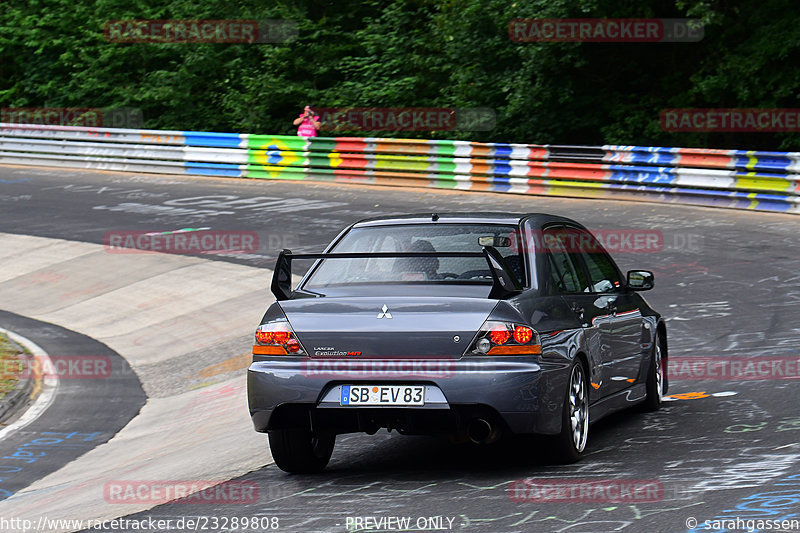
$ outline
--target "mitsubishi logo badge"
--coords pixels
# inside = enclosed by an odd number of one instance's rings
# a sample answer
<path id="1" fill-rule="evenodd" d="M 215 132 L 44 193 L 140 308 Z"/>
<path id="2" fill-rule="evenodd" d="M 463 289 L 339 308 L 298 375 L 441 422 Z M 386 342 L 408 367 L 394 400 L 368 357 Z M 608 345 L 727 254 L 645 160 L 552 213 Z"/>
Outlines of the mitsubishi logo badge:
<path id="1" fill-rule="evenodd" d="M 388 311 L 388 307 L 384 304 L 381 309 L 381 312 L 377 315 L 377 319 L 381 319 L 385 318 L 388 319 L 392 319 L 392 314 Z"/>

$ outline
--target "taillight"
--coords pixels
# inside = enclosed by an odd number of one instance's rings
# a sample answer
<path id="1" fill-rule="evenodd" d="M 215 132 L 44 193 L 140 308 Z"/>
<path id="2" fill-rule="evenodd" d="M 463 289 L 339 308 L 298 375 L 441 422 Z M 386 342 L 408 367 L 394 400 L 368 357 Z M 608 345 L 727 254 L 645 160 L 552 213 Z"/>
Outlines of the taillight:
<path id="1" fill-rule="evenodd" d="M 253 346 L 253 355 L 306 355 L 305 351 L 286 320 L 277 320 L 260 325 L 255 332 L 255 343 Z"/>
<path id="2" fill-rule="evenodd" d="M 490 335 L 490 339 L 493 344 L 500 345 L 505 344 L 511 336 L 510 333 L 505 325 L 499 325 L 491 329 Z"/>
<path id="3" fill-rule="evenodd" d="M 528 355 L 541 353 L 541 346 L 538 333 L 527 325 L 496 321 L 485 321 L 471 347 L 467 350 L 466 354 L 477 355 Z"/>
<path id="4" fill-rule="evenodd" d="M 513 337 L 516 342 L 520 344 L 526 344 L 532 340 L 533 334 L 533 330 L 525 326 L 521 326 L 517 325 L 514 330 Z"/>
<path id="5" fill-rule="evenodd" d="M 265 331 L 260 328 L 255 331 L 256 342 L 259 344 L 268 344 L 272 343 L 273 336 L 273 332 L 269 331 Z"/>
<path id="6" fill-rule="evenodd" d="M 297 339 L 291 338 L 284 345 L 286 349 L 289 353 L 297 353 L 301 351 L 301 347 L 299 342 Z"/>
<path id="7" fill-rule="evenodd" d="M 276 331 L 272 333 L 272 342 L 275 344 L 286 344 L 292 337 L 292 333 L 288 331 L 279 330 L 281 331 Z"/>

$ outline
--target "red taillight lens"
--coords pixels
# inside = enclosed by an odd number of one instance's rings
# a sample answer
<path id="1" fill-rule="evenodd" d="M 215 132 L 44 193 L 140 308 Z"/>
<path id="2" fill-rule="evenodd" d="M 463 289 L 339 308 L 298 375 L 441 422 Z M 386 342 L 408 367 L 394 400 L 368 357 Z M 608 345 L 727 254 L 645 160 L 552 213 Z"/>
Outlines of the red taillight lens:
<path id="1" fill-rule="evenodd" d="M 533 333 L 532 329 L 524 326 L 517 326 L 514 330 L 513 337 L 516 342 L 520 344 L 527 344 L 533 337 Z"/>
<path id="2" fill-rule="evenodd" d="M 264 331 L 259 328 L 255 334 L 257 342 L 261 344 L 272 344 L 273 340 L 273 332 L 269 331 Z"/>
<path id="3" fill-rule="evenodd" d="M 289 331 L 273 331 L 272 334 L 272 342 L 276 344 L 286 344 L 290 340 L 292 336 Z"/>
<path id="4" fill-rule="evenodd" d="M 511 335 L 507 328 L 503 326 L 496 326 L 491 330 L 490 335 L 490 339 L 493 344 L 497 345 L 501 345 L 506 343 L 509 339 Z"/>
<path id="5" fill-rule="evenodd" d="M 292 338 L 293 339 L 289 339 L 285 344 L 285 347 L 288 352 L 293 353 L 297 353 L 300 349 L 300 345 L 298 341 L 296 339 Z"/>

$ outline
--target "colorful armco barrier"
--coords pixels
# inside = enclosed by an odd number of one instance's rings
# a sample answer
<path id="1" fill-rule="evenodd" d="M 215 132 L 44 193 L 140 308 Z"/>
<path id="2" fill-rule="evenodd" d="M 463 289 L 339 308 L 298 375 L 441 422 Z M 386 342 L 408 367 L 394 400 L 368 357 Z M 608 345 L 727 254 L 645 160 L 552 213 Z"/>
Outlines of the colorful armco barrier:
<path id="1" fill-rule="evenodd" d="M 0 163 L 159 173 L 271 179 L 286 179 L 473 190 L 526 194 L 650 201 L 800 214 L 800 153 L 626 146 L 604 146 L 600 147 L 486 143 L 462 141 L 340 137 L 333 138 L 153 130 L 132 130 L 0 123 Z"/>

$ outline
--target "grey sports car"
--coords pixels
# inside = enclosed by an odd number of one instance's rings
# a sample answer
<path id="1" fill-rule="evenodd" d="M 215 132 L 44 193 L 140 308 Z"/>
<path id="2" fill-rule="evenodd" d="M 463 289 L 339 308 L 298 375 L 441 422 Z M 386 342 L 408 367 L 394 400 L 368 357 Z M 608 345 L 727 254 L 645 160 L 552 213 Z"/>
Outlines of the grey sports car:
<path id="1" fill-rule="evenodd" d="M 637 292 L 653 288 L 653 274 L 645 270 L 628 271 L 625 277 L 597 239 L 585 227 L 567 218 L 543 214 L 449 214 L 374 217 L 348 226 L 322 253 L 297 255 L 283 249 L 278 258 L 271 287 L 278 301 L 269 307 L 254 335 L 253 361 L 248 370 L 249 409 L 256 431 L 268 433 L 272 455 L 279 469 L 304 474 L 326 468 L 338 434 L 393 429 L 404 434 L 446 434 L 458 440 L 487 444 L 506 434 L 537 434 L 553 441 L 550 446 L 565 463 L 579 459 L 586 447 L 590 421 L 638 403 L 648 410 L 659 409 L 668 385 L 666 375 L 667 339 L 664 321 Z M 315 260 L 296 288 L 292 290 L 292 261 Z"/>

